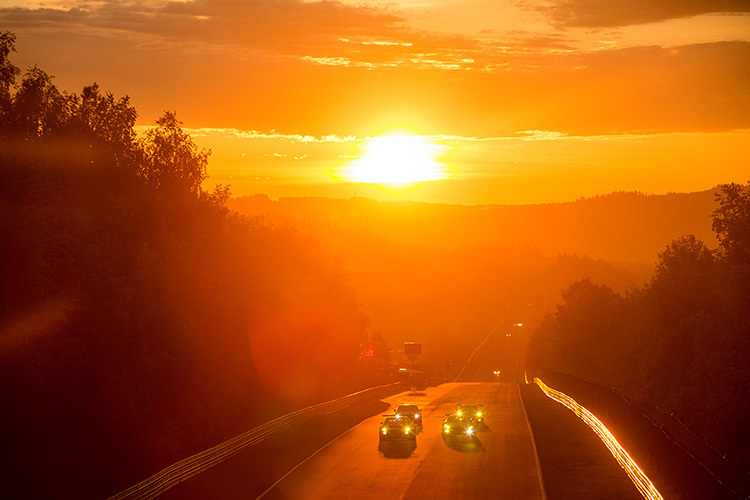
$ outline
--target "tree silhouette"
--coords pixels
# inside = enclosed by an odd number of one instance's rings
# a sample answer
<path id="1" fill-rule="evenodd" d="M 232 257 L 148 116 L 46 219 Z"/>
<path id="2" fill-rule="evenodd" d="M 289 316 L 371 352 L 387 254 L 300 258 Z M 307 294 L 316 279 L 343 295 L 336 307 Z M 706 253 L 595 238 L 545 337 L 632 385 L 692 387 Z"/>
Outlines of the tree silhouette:
<path id="1" fill-rule="evenodd" d="M 625 302 L 623 298 L 606 285 L 596 285 L 588 277 L 571 284 L 562 294 L 563 303 L 558 306 L 554 314 L 548 316 L 533 335 L 531 339 L 529 361 L 531 365 L 542 366 L 565 372 L 582 375 L 593 372 L 601 374 L 608 371 L 614 367 L 610 349 L 622 330 Z"/>
<path id="2" fill-rule="evenodd" d="M 12 102 L 11 90 L 15 84 L 15 79 L 20 73 L 20 69 L 11 63 L 9 57 L 10 53 L 15 51 L 15 44 L 16 38 L 14 34 L 10 32 L 4 32 L 0 34 L 0 137 L 2 137 L 4 129 L 9 125 L 4 121 L 10 114 Z"/>
<path id="3" fill-rule="evenodd" d="M 653 276 L 648 283 L 626 295 L 620 304 L 611 292 L 586 280 L 573 283 L 563 294 L 563 304 L 543 322 L 532 337 L 527 363 L 531 367 L 545 367 L 595 380 L 618 389 L 635 398 L 673 414 L 719 449 L 746 465 L 750 465 L 750 453 L 745 445 L 750 435 L 745 423 L 750 412 L 748 355 L 750 351 L 750 242 L 750 190 L 737 184 L 720 185 L 716 200 L 720 205 L 713 213 L 713 227 L 720 244 L 719 251 L 711 251 L 704 242 L 690 234 L 671 241 L 659 255 Z"/>
<path id="4" fill-rule="evenodd" d="M 52 82 L 53 77 L 36 66 L 27 71 L 13 100 L 12 123 L 15 130 L 24 140 L 33 140 L 45 136 L 61 132 L 67 124 L 71 114 L 71 101 L 66 95 L 62 94 Z"/>
<path id="5" fill-rule="evenodd" d="M 707 300 L 716 271 L 713 253 L 704 243 L 693 235 L 688 235 L 679 238 L 668 244 L 665 250 L 658 254 L 658 260 L 654 275 L 649 285 L 655 301 L 664 309 L 662 314 L 671 323 L 680 322 L 684 318 L 688 318 L 708 305 Z"/>
<path id="6" fill-rule="evenodd" d="M 136 134 L 134 128 L 138 114 L 135 108 L 131 106 L 128 95 L 116 100 L 111 92 L 101 93 L 98 84 L 84 87 L 80 95 L 74 97 L 75 105 L 73 123 L 73 133 L 86 142 L 86 146 L 95 150 L 100 161 L 112 162 L 117 166 L 123 168 L 135 160 Z"/>
<path id="7" fill-rule="evenodd" d="M 156 121 L 157 127 L 146 132 L 145 136 L 140 142 L 141 151 L 140 174 L 147 182 L 156 187 L 170 192 L 179 191 L 186 191 L 198 195 L 202 181 L 207 177 L 207 166 L 210 150 L 199 149 L 189 135 L 181 129 L 181 123 L 176 117 L 176 112 L 165 111 L 164 115 Z"/>
<path id="8" fill-rule="evenodd" d="M 719 203 L 719 207 L 713 212 L 713 228 L 719 240 L 721 253 L 731 267 L 737 281 L 741 286 L 746 294 L 750 294 L 750 181 L 748 187 L 744 187 L 736 183 L 720 185 L 720 192 L 716 192 L 716 199 Z"/>
<path id="9" fill-rule="evenodd" d="M 77 95 L 58 91 L 50 75 L 33 66 L 16 85 L 17 69 L 8 61 L 16 36 L 0 34 L 0 117 L 2 188 L 0 192 L 0 358 L 0 408 L 12 410 L 0 412 L 0 442 L 14 460 L 3 462 L 0 479 L 7 498 L 81 498 L 103 498 L 181 458 L 187 449 L 204 449 L 288 410 L 262 384 L 250 342 L 265 335 L 259 327 L 280 316 L 296 327 L 284 331 L 293 347 L 308 343 L 315 349 L 300 352 L 301 362 L 270 367 L 300 370 L 297 381 L 316 381 L 316 391 L 299 395 L 291 404 L 327 399 L 362 388 L 351 375 L 364 325 L 359 306 L 334 261 L 289 229 L 275 229 L 227 211 L 228 187 L 220 186 L 210 194 L 200 188 L 207 175 L 208 150 L 198 148 L 172 112 L 166 112 L 140 140 L 133 131 L 137 114 L 127 97 L 117 98 L 93 84 Z M 278 338 L 269 338 L 268 352 L 279 351 Z M 41 473 L 49 480 L 41 482 L 32 479 Z M 92 463 L 100 472 L 92 480 Z"/>

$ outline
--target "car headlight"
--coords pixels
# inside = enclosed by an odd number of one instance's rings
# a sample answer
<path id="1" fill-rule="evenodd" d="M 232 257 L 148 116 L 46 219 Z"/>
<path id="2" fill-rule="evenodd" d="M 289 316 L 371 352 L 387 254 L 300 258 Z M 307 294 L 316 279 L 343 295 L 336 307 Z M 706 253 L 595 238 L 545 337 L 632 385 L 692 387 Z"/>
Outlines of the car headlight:
<path id="1" fill-rule="evenodd" d="M 415 414 L 415 419 L 420 419 L 421 417 L 421 415 L 417 414 L 416 416 Z"/>
<path id="2" fill-rule="evenodd" d="M 481 412 L 477 412 L 477 417 L 481 417 L 482 415 L 482 413 Z"/>
<path id="3" fill-rule="evenodd" d="M 466 431 L 466 434 L 469 435 L 473 435 L 474 433 L 473 427 L 468 427 Z"/>
<path id="4" fill-rule="evenodd" d="M 457 411 L 457 415 L 460 416 L 462 415 L 462 413 L 459 409 L 459 411 Z"/>
<path id="5" fill-rule="evenodd" d="M 450 430 L 450 426 L 448 425 L 444 425 L 444 432 L 449 432 Z"/>
<path id="6" fill-rule="evenodd" d="M 409 434 L 411 432 L 411 428 L 410 427 L 406 427 L 404 430 L 405 434 Z"/>

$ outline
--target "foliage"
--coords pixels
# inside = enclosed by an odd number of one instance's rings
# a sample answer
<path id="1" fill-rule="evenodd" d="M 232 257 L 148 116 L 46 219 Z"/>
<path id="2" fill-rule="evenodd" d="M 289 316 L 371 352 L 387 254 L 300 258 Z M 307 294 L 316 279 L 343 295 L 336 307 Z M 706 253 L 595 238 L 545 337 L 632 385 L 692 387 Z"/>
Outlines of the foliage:
<path id="1" fill-rule="evenodd" d="M 118 98 L 94 84 L 73 95 L 58 90 L 51 76 L 35 66 L 27 71 L 18 87 L 14 85 L 15 68 L 7 61 L 16 37 L 7 33 L 0 35 L 0 64 L 7 103 L 0 111 L 0 173 L 3 178 L 0 205 L 0 409 L 0 438 L 7 453 L 0 457 L 0 482 L 7 497 L 19 498 L 105 498 L 185 456 L 229 438 L 286 410 L 354 390 L 352 374 L 366 322 L 338 264 L 319 248 L 288 229 L 275 229 L 231 213 L 225 205 L 231 193 L 226 185 L 209 194 L 200 187 L 206 177 L 209 152 L 197 147 L 173 112 L 168 112 L 140 139 L 134 129 L 137 113 L 127 97 Z M 303 392 L 263 384 L 278 374 L 279 379 L 306 381 Z M 265 361 L 291 344 L 284 363 L 269 366 Z M 283 324 L 289 344 L 281 344 L 268 324 Z M 283 315 L 287 323 L 273 323 Z"/>
<path id="2" fill-rule="evenodd" d="M 134 128 L 137 117 L 137 111 L 130 104 L 129 98 L 126 96 L 116 100 L 111 91 L 101 95 L 98 84 L 94 84 L 83 88 L 79 98 L 75 98 L 75 106 L 71 120 L 77 136 L 87 139 L 87 145 L 99 151 L 102 156 L 101 161 L 111 161 L 117 166 L 124 168 L 129 163 L 133 162 L 136 143 L 136 136 Z"/>
<path id="3" fill-rule="evenodd" d="M 2 32 L 0 35 L 0 116 L 3 120 L 8 114 L 10 110 L 11 100 L 11 91 L 15 84 L 15 79 L 20 73 L 20 69 L 11 63 L 9 57 L 10 53 L 15 51 L 15 42 L 16 38 L 14 34 L 10 32 Z M 0 122 L 0 130 L 4 128 L 2 122 Z"/>
<path id="4" fill-rule="evenodd" d="M 732 280 L 741 287 L 745 293 L 750 294 L 750 181 L 747 187 L 734 183 L 721 186 L 720 192 L 716 193 L 716 200 L 720 204 L 713 214 L 713 228 L 719 238 L 721 255 L 732 268 Z"/>
<path id="5" fill-rule="evenodd" d="M 668 314 L 669 322 L 681 321 L 683 311 L 698 311 L 707 303 L 709 290 L 706 284 L 711 282 L 716 272 L 715 260 L 713 254 L 704 243 L 693 235 L 687 235 L 673 241 L 659 254 L 654 274 L 649 285 L 650 293 L 664 314 Z"/>
<path id="6" fill-rule="evenodd" d="M 747 284 L 747 269 L 750 252 L 750 196 L 740 185 L 720 185 L 719 206 L 713 213 L 713 227 L 720 241 L 719 251 L 712 251 L 692 234 L 673 240 L 660 254 L 653 276 L 647 284 L 622 297 L 586 280 L 572 284 L 563 295 L 563 302 L 533 335 L 527 362 L 530 367 L 544 367 L 598 381 L 675 415 L 716 446 L 746 465 L 750 464 L 750 457 L 744 445 L 750 437 L 745 425 L 750 413 L 747 395 L 750 391 L 750 367 L 746 364 L 750 350 L 750 291 Z"/>
<path id="7" fill-rule="evenodd" d="M 713 214 L 713 228 L 719 238 L 721 248 L 728 259 L 737 262 L 750 260 L 750 189 L 744 188 L 738 184 L 733 183 L 720 186 L 720 192 L 715 195 L 719 205 Z"/>
<path id="8" fill-rule="evenodd" d="M 596 285 L 590 279 L 586 278 L 572 284 L 563 293 L 563 304 L 558 306 L 554 318 L 549 317 L 541 324 L 537 333 L 532 342 L 530 361 L 544 360 L 546 366 L 564 371 L 570 364 L 587 371 L 606 371 L 610 369 L 608 357 L 610 344 L 607 340 L 620 329 L 620 319 L 624 311 L 624 299 L 606 285 Z M 580 350 L 581 345 L 589 346 L 588 350 Z"/>
<path id="9" fill-rule="evenodd" d="M 167 111 L 162 117 L 157 120 L 157 127 L 147 131 L 144 139 L 140 142 L 141 152 L 140 175 L 155 187 L 170 191 L 187 191 L 193 193 L 199 193 L 201 184 L 207 176 L 208 157 L 211 152 L 204 149 L 200 150 L 187 133 L 181 129 L 181 123 L 176 117 L 176 113 Z"/>
<path id="10" fill-rule="evenodd" d="M 64 127 L 70 115 L 70 108 L 71 100 L 57 89 L 52 82 L 52 77 L 35 65 L 27 71 L 13 99 L 13 116 L 11 122 L 19 135 L 28 140 L 60 133 Z"/>

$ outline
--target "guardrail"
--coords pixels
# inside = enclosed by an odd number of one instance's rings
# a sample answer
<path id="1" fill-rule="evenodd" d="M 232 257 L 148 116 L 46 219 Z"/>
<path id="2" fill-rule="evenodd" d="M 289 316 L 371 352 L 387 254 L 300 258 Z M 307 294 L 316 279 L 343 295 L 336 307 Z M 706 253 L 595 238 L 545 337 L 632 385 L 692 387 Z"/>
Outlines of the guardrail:
<path id="1" fill-rule="evenodd" d="M 333 413 L 368 400 L 388 396 L 402 384 L 398 382 L 367 389 L 333 400 L 298 410 L 265 423 L 222 443 L 173 464 L 154 475 L 109 498 L 108 500 L 150 500 L 176 485 L 226 460 L 247 447 L 257 444 L 273 435 L 312 419 Z"/>
<path id="2" fill-rule="evenodd" d="M 643 497 L 648 500 L 663 500 L 663 497 L 651 481 L 601 421 L 592 413 L 571 397 L 546 385 L 540 378 L 534 376 L 533 381 L 547 396 L 568 408 L 590 427 L 601 439 L 624 470 Z"/>
<path id="3" fill-rule="evenodd" d="M 705 499 L 750 500 L 750 473 L 723 459 L 715 450 L 711 450 L 703 441 L 680 428 L 676 419 L 658 408 L 642 402 L 636 404 L 627 396 L 618 390 L 579 376 L 546 370 L 534 374 L 551 380 L 555 386 L 580 397 L 579 401 L 598 414 L 600 419 L 616 430 L 622 441 L 627 441 L 631 455 L 642 461 L 641 465 L 659 480 L 661 490 L 666 496 L 690 499 Z M 707 450 L 718 455 L 713 457 Z M 691 443 L 686 437 L 694 438 Z"/>

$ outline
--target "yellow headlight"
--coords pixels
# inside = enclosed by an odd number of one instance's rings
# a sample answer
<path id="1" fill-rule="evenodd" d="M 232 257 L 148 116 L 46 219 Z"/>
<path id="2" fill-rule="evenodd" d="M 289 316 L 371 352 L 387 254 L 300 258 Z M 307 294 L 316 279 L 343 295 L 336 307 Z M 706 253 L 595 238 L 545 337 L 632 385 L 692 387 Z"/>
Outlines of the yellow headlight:
<path id="1" fill-rule="evenodd" d="M 381 428 L 381 432 L 384 434 L 387 434 L 387 429 L 385 428 Z"/>
<path id="2" fill-rule="evenodd" d="M 409 434 L 411 432 L 411 428 L 410 427 L 406 427 L 404 430 L 405 434 Z"/>
<path id="3" fill-rule="evenodd" d="M 457 413 L 458 416 L 461 416 L 462 414 L 463 413 L 459 410 Z"/>
<path id="4" fill-rule="evenodd" d="M 482 416 L 482 413 L 481 412 L 477 412 L 477 416 L 480 417 Z"/>

